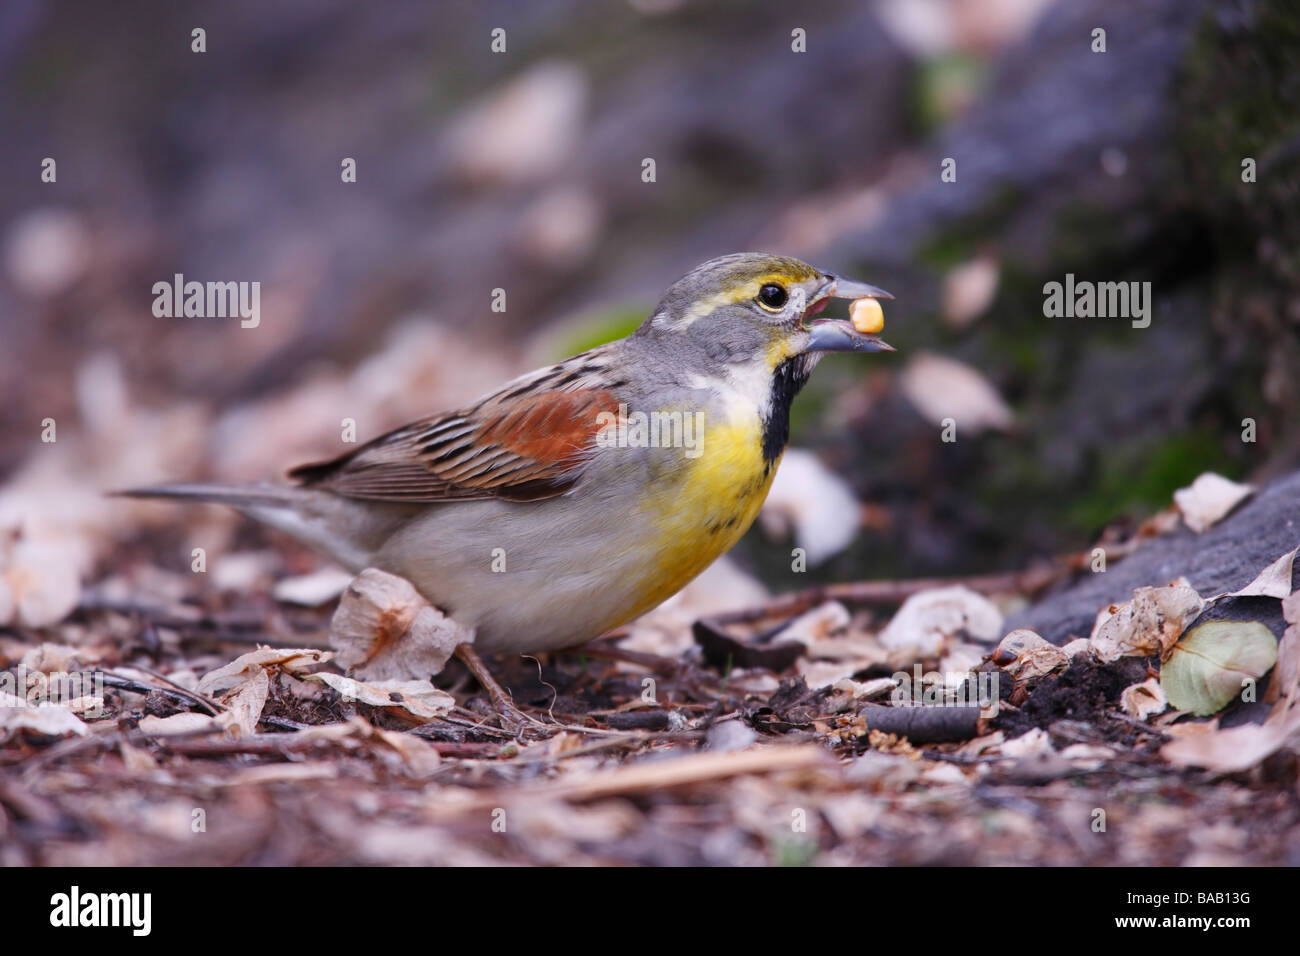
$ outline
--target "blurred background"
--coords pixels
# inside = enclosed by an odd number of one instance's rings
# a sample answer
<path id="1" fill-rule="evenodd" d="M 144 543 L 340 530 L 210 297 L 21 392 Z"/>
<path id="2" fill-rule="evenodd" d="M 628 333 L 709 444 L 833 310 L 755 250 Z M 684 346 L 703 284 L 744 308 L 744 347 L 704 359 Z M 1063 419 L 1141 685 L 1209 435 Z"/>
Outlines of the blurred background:
<path id="1" fill-rule="evenodd" d="M 1089 545 L 1109 522 L 1142 520 L 1203 470 L 1262 481 L 1300 465 L 1300 9 L 1278 0 L 881 0 L 877 2 L 383 2 L 86 4 L 7 0 L 0 15 L 0 523 L 43 530 L 61 564 L 90 579 L 137 550 L 182 569 L 189 560 L 177 513 L 100 499 L 102 489 L 164 478 L 265 479 L 340 450 L 340 420 L 353 417 L 362 441 L 408 419 L 469 401 L 513 375 L 631 331 L 673 279 L 700 260 L 741 249 L 786 253 L 891 290 L 884 334 L 898 355 L 828 359 L 795 407 L 793 456 L 763 521 L 742 544 L 740 561 L 772 586 L 789 587 L 790 536 L 810 549 L 812 579 L 899 577 L 1020 567 L 1038 557 Z M 197 281 L 261 281 L 261 322 L 154 317 L 152 285 L 178 273 Z M 1043 317 L 1044 282 L 1079 280 L 1152 282 L 1152 323 Z M 858 528 L 816 512 L 816 502 L 849 493 L 860 503 Z M 958 417 L 958 441 L 941 443 L 939 420 Z M 1256 160 L 1257 181 L 1242 182 L 1242 158 Z M 956 181 L 940 182 L 943 159 L 956 159 Z M 493 29 L 505 29 L 506 52 L 490 52 Z M 491 311 L 493 289 L 507 290 L 506 312 Z M 356 160 L 356 183 L 341 181 L 343 159 Z M 193 28 L 205 30 L 206 53 L 191 51 Z M 56 182 L 40 179 L 45 157 L 56 160 Z M 57 442 L 41 443 L 45 419 L 57 423 Z M 642 182 L 643 159 L 655 159 L 655 182 Z M 268 534 L 231 522 L 235 538 Z"/>

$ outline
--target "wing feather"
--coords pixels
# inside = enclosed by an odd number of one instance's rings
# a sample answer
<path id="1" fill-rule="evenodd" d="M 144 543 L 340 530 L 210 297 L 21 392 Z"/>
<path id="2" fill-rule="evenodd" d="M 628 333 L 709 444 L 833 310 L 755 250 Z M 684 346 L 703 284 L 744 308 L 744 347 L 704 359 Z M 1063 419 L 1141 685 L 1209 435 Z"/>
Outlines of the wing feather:
<path id="1" fill-rule="evenodd" d="M 515 380 L 470 408 L 446 413 L 399 428 L 338 459 L 296 467 L 289 475 L 302 483 L 352 498 L 411 503 L 498 498 L 525 501 L 557 496 L 575 485 L 594 451 L 601 412 L 617 413 L 619 398 L 606 383 L 599 349 Z"/>

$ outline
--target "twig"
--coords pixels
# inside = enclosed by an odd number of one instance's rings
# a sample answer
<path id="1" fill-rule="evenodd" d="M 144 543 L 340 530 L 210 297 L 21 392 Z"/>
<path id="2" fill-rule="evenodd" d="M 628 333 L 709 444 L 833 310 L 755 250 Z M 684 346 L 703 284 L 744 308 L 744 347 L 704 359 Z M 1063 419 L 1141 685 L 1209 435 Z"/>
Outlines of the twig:
<path id="1" fill-rule="evenodd" d="M 225 739 L 209 740 L 165 738 L 148 738 L 149 742 L 154 743 L 166 750 L 187 756 L 268 755 L 286 755 L 295 752 L 330 746 L 334 741 L 318 737 L 287 733 L 262 735 L 232 740 Z M 491 743 L 427 741 L 440 754 L 450 756 L 496 756 L 500 749 L 499 745 Z"/>
<path id="2" fill-rule="evenodd" d="M 1133 717 L 1114 711 L 1104 711 L 1105 715 L 1109 718 L 1128 725 L 1164 742 L 1171 740 L 1171 736 Z"/>
<path id="3" fill-rule="evenodd" d="M 181 695 L 208 708 L 211 715 L 216 716 L 224 707 L 211 699 L 183 687 L 164 675 L 147 667 L 140 665 L 134 665 L 135 668 L 163 681 Z"/>

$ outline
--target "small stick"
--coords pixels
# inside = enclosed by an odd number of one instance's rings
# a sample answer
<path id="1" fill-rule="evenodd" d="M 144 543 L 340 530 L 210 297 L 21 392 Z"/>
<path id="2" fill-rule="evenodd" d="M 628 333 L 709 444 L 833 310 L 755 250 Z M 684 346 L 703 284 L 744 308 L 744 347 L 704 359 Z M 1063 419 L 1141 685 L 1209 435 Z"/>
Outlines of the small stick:
<path id="1" fill-rule="evenodd" d="M 502 721 L 503 728 L 515 733 L 527 726 L 546 726 L 519 710 L 508 693 L 503 689 L 491 674 L 486 665 L 469 643 L 462 643 L 456 649 L 455 654 L 469 670 L 489 696 Z M 514 726 L 507 727 L 507 723 Z"/>

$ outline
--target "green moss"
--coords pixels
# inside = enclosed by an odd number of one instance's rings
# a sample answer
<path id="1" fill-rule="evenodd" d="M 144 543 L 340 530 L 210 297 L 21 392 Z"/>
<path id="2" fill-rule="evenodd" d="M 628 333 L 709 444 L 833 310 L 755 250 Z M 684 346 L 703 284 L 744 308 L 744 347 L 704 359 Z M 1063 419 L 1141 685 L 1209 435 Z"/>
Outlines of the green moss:
<path id="1" fill-rule="evenodd" d="M 649 312 L 650 307 L 629 305 L 602 312 L 579 324 L 578 328 L 569 334 L 560 338 L 555 347 L 553 357 L 556 361 L 627 336 L 640 326 Z"/>
<path id="2" fill-rule="evenodd" d="M 916 132 L 929 135 L 963 113 L 989 87 L 990 71 L 988 63 L 980 57 L 964 53 L 954 53 L 935 57 L 918 65 L 910 79 L 908 92 L 909 100 L 909 118 Z"/>
<path id="3" fill-rule="evenodd" d="M 1144 515 L 1170 504 L 1174 491 L 1189 484 L 1203 472 L 1211 469 L 1235 478 L 1236 466 L 1223 452 L 1218 437 L 1201 431 L 1168 436 L 1149 447 L 1142 445 L 1125 448 L 1103 449 L 1099 455 L 1096 479 L 1084 488 L 1079 488 L 1069 500 L 1065 514 L 1068 521 L 1080 530 L 1091 531 L 1101 527 L 1121 514 Z"/>
<path id="4" fill-rule="evenodd" d="M 1022 199 L 1021 192 L 1009 183 L 998 188 L 990 200 L 974 213 L 954 221 L 934 237 L 918 246 L 915 254 L 918 261 L 938 271 L 945 271 L 970 259 L 995 236 L 999 234 L 1013 218 Z"/>

